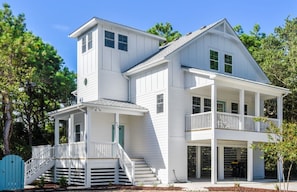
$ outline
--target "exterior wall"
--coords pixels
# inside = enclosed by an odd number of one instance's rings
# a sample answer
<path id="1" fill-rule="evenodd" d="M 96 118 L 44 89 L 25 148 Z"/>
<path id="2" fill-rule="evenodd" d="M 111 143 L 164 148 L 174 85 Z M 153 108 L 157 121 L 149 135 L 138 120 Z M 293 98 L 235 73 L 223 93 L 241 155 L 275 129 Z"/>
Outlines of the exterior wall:
<path id="1" fill-rule="evenodd" d="M 181 51 L 181 64 L 187 66 L 199 69 L 216 72 L 224 74 L 224 53 L 232 56 L 232 76 L 234 76 L 242 78 L 261 82 L 266 83 L 266 79 L 260 73 L 259 69 L 256 64 L 253 60 L 242 47 L 240 42 L 233 40 L 235 39 L 228 38 L 221 34 L 215 33 L 208 33 L 195 40 Z M 219 55 L 219 67 L 218 71 L 210 69 L 210 60 L 209 54 L 210 50 L 218 51 Z M 225 74 L 230 75 L 229 73 L 225 73 Z"/>
<path id="2" fill-rule="evenodd" d="M 168 122 L 168 92 L 167 88 L 168 82 L 168 74 L 167 65 L 162 65 L 155 68 L 148 70 L 136 75 L 131 78 L 131 96 L 132 102 L 147 108 L 150 111 L 144 117 L 142 128 L 143 129 L 138 131 L 143 135 L 143 142 L 142 154 L 148 164 L 152 167 L 156 174 L 159 179 L 164 183 L 168 183 L 168 170 L 169 172 L 168 163 Z M 164 112 L 157 114 L 156 111 L 156 100 L 158 94 L 164 94 Z"/>

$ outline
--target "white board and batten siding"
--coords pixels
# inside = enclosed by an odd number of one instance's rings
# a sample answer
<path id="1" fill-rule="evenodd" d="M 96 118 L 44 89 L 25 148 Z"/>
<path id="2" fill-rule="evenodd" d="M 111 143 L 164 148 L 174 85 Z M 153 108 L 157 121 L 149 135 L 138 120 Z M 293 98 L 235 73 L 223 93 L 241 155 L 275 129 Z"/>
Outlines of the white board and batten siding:
<path id="1" fill-rule="evenodd" d="M 117 100 L 128 100 L 128 80 L 122 76 L 122 72 L 128 69 L 158 51 L 159 45 L 159 40 L 150 36 L 130 30 L 124 27 L 117 27 L 112 25 L 102 24 L 100 22 L 97 26 L 91 29 L 93 36 L 93 48 L 82 54 L 82 37 L 89 33 L 87 32 L 78 39 L 77 47 L 78 61 L 78 100 L 89 101 L 93 101 L 101 98 L 105 98 Z M 118 49 L 118 34 L 128 36 L 128 50 L 125 51 Z M 105 44 L 105 31 L 114 32 L 114 48 L 106 47 Z M 84 85 L 85 79 L 87 79 L 87 85 Z"/>
<path id="2" fill-rule="evenodd" d="M 167 63 L 150 69 L 137 74 L 131 77 L 131 100 L 137 104 L 142 106 L 148 109 L 150 111 L 144 117 L 143 125 L 142 129 L 142 133 L 138 133 L 143 135 L 143 141 L 140 143 L 141 149 L 140 153 L 154 170 L 157 174 L 158 178 L 162 180 L 162 182 L 167 183 L 168 181 L 168 163 L 169 159 L 168 148 L 168 103 L 168 74 Z M 163 94 L 164 98 L 164 111 L 161 113 L 157 113 L 157 94 Z"/>

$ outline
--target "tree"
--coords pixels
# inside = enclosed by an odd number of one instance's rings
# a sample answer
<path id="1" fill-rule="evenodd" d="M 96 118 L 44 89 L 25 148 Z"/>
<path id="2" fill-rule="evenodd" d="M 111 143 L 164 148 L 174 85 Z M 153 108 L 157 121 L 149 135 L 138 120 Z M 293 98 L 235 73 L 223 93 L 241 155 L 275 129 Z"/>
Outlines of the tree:
<path id="1" fill-rule="evenodd" d="M 173 28 L 171 24 L 167 22 L 165 24 L 163 23 L 159 23 L 155 24 L 152 28 L 148 29 L 148 31 L 147 32 L 152 34 L 160 36 L 165 38 L 166 40 L 162 45 L 166 44 L 177 39 L 182 36 L 178 31 L 173 31 Z"/>
<path id="2" fill-rule="evenodd" d="M 289 164 L 288 168 L 284 166 L 281 172 L 283 173 L 282 178 L 283 176 L 283 183 L 284 189 L 288 190 L 290 178 L 291 173 L 293 164 L 297 162 L 297 123 L 283 123 L 281 127 L 277 127 L 275 124 L 270 122 L 266 119 L 259 119 L 257 120 L 270 124 L 267 130 L 268 134 L 268 143 L 258 143 L 252 147 L 259 149 L 265 153 L 266 157 L 275 162 L 279 161 L 283 165 Z M 287 176 L 285 179 L 285 172 Z"/>
<path id="3" fill-rule="evenodd" d="M 236 30 L 240 38 L 265 73 L 273 85 L 288 88 L 292 93 L 285 97 L 284 98 L 284 119 L 290 122 L 297 122 L 297 80 L 296 76 L 297 72 L 297 18 L 290 19 L 286 17 L 285 21 L 285 25 L 282 27 L 276 27 L 274 33 L 267 36 L 263 33 L 260 33 L 260 26 L 255 25 L 254 29 L 249 35 L 244 33 L 240 26 L 235 27 L 235 31 Z"/>

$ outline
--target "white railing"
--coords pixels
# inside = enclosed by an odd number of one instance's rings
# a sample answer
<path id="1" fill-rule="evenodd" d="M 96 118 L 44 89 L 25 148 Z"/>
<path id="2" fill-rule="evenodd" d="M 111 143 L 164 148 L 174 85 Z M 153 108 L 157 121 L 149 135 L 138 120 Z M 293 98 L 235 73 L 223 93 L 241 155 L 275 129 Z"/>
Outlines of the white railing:
<path id="1" fill-rule="evenodd" d="M 90 149 L 88 151 L 90 159 L 91 158 L 117 158 L 118 151 L 118 147 L 117 147 L 116 143 L 106 142 L 91 142 Z"/>
<path id="2" fill-rule="evenodd" d="M 217 112 L 217 128 L 222 128 L 227 129 L 238 130 L 239 128 L 239 117 L 241 117 L 237 114 L 225 113 L 221 112 Z"/>
<path id="3" fill-rule="evenodd" d="M 200 113 L 188 115 L 186 115 L 186 129 L 187 131 L 195 129 L 207 128 L 211 128 L 211 112 L 208 112 L 204 113 Z"/>
<path id="4" fill-rule="evenodd" d="M 33 148 L 32 153 L 32 158 L 25 162 L 25 184 L 28 184 L 35 180 L 35 179 L 47 169 L 48 169 L 53 165 L 54 153 L 53 147 L 46 145 L 48 146 L 35 147 Z"/>
<path id="5" fill-rule="evenodd" d="M 125 172 L 128 178 L 132 184 L 132 185 L 136 184 L 134 182 L 135 175 L 135 165 L 133 161 L 132 161 L 124 150 L 119 143 L 118 145 L 117 143 L 118 149 L 118 156 L 120 164 L 120 165 Z"/>
<path id="6" fill-rule="evenodd" d="M 251 116 L 245 115 L 244 118 L 244 125 L 241 130 L 240 127 L 240 116 L 239 114 L 235 114 L 222 112 L 217 112 L 217 124 L 216 128 L 247 131 L 257 131 L 256 126 L 257 122 L 255 122 L 255 116 Z M 204 128 L 211 128 L 211 112 L 204 112 L 206 113 L 201 113 L 189 115 L 186 115 L 186 131 L 197 130 Z M 269 125 L 269 123 L 259 122 L 259 126 L 260 132 L 266 132 L 266 129 Z M 270 121 L 277 125 L 279 124 L 279 119 L 268 118 L 268 121 Z"/>

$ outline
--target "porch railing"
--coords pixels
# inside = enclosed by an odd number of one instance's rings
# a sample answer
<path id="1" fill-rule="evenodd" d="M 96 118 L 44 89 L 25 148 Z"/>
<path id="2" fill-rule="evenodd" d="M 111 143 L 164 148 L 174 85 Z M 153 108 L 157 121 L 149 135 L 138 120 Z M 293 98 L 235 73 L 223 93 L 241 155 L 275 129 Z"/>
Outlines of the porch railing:
<path id="1" fill-rule="evenodd" d="M 227 113 L 221 112 L 217 112 L 217 121 L 216 128 L 227 129 L 235 130 L 248 131 L 258 131 L 257 128 L 255 120 L 255 116 L 251 116 L 247 115 L 244 116 L 244 124 L 242 128 L 240 128 L 240 115 L 238 114 Z M 197 130 L 207 128 L 211 128 L 211 112 L 206 112 L 204 113 L 200 113 L 196 114 L 186 115 L 186 131 Z M 266 129 L 269 125 L 269 123 L 258 122 L 259 126 L 260 132 L 266 132 Z M 278 125 L 280 119 L 276 119 L 270 118 L 268 120 L 277 125 Z"/>
<path id="2" fill-rule="evenodd" d="M 125 151 L 121 146 L 120 144 L 117 144 L 118 149 L 118 153 L 117 156 L 118 156 L 121 168 L 124 169 L 125 172 L 128 178 L 133 185 L 136 183 L 134 183 L 135 173 L 135 165 L 134 163 L 129 157 Z"/>

